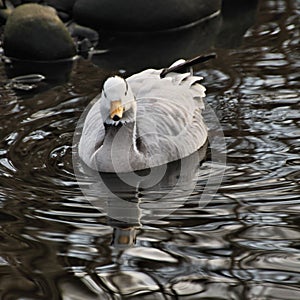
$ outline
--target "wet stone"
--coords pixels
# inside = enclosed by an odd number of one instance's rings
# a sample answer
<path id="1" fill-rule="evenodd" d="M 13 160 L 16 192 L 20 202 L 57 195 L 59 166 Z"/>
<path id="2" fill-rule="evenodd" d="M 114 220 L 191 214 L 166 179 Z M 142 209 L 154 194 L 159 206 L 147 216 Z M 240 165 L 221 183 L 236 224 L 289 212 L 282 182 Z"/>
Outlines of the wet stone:
<path id="1" fill-rule="evenodd" d="M 103 29 L 121 31 L 149 31 L 164 30 L 184 26 L 188 24 L 196 22 L 217 12 L 221 6 L 221 0 L 191 0 L 187 1 L 177 0 L 166 0 L 162 1 L 158 0 L 144 1 L 129 0 L 125 1 L 97 0 L 77 0 L 74 5 L 73 10 L 73 15 L 76 22 L 83 25 L 98 29 Z"/>
<path id="2" fill-rule="evenodd" d="M 18 6 L 9 17 L 4 29 L 4 41 L 3 39 L 4 54 L 9 57 L 27 60 L 49 61 L 53 60 L 64 59 L 73 57 L 76 53 L 75 45 L 67 29 L 57 15 L 55 10 L 51 7 L 47 7 L 36 4 L 23 4 L 25 5 Z"/>

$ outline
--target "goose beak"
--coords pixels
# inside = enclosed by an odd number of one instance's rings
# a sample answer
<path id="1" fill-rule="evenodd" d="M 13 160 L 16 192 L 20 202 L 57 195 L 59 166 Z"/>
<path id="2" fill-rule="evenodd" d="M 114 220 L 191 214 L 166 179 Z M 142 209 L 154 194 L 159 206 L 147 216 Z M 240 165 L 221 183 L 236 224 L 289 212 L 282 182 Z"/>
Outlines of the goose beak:
<path id="1" fill-rule="evenodd" d="M 115 121 L 117 121 L 121 119 L 123 115 L 123 111 L 124 111 L 121 101 L 122 100 L 119 100 L 115 101 L 111 101 L 110 116 L 111 119 Z"/>

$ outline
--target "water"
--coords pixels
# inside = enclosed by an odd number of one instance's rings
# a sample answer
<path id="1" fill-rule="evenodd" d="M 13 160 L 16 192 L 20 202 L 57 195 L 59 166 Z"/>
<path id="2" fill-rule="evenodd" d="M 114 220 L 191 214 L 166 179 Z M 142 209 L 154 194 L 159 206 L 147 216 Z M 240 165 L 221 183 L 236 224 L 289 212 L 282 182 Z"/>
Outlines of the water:
<path id="1" fill-rule="evenodd" d="M 130 46 L 124 43 L 124 37 L 115 39 L 103 39 L 98 48 L 111 51 L 95 54 L 92 62 L 81 59 L 58 67 L 29 65 L 33 73 L 39 70 L 47 71 L 47 80 L 30 91 L 18 90 L 9 85 L 9 77 L 23 75 L 24 65 L 11 68 L 0 64 L 0 106 L 1 114 L 0 163 L 0 298 L 4 300 L 69 299 L 266 299 L 299 299 L 300 295 L 300 218 L 299 167 L 300 131 L 299 127 L 300 53 L 299 2 L 290 0 L 282 1 L 265 0 L 233 10 L 229 5 L 238 5 L 233 2 L 224 8 L 223 19 L 218 18 L 201 27 L 188 30 L 168 50 L 166 36 L 154 38 L 153 45 L 141 37 L 125 37 L 131 40 Z M 159 186 L 138 191 L 123 185 L 114 177 L 108 176 L 101 178 L 115 194 L 130 201 L 127 207 L 127 220 L 118 219 L 119 202 L 111 202 L 106 209 L 98 210 L 84 196 L 76 180 L 72 163 L 73 132 L 85 107 L 98 92 L 102 82 L 108 75 L 116 72 L 130 74 L 145 67 L 166 65 L 178 57 L 191 55 L 213 49 L 219 58 L 202 66 L 197 72 L 206 78 L 204 82 L 208 90 L 207 104 L 215 110 L 223 130 L 227 149 L 208 147 L 206 160 L 200 164 L 200 156 L 190 158 L 191 178 L 186 178 L 186 185 L 196 186 L 189 196 L 178 189 L 168 195 L 179 167 L 175 164 L 170 166 L 164 182 Z M 212 160 L 214 150 L 220 155 L 227 153 L 227 163 L 222 183 L 211 201 L 199 202 L 211 171 L 218 177 L 221 172 Z M 165 204 L 153 201 L 162 195 L 167 195 Z M 99 197 L 101 209 L 107 204 L 104 197 Z M 117 218 L 107 218 L 106 212 Z"/>

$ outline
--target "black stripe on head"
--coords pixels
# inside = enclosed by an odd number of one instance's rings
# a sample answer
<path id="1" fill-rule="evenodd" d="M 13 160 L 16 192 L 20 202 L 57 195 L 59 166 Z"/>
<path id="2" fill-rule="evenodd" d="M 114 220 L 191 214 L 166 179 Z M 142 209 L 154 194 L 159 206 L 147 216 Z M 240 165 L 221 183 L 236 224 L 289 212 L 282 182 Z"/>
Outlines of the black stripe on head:
<path id="1" fill-rule="evenodd" d="M 102 89 L 102 94 L 103 94 L 106 99 L 107 97 L 107 96 L 104 90 L 104 85 Z"/>
<path id="2" fill-rule="evenodd" d="M 129 87 L 128 88 L 128 84 L 126 80 L 127 79 L 124 79 L 126 86 L 125 96 L 126 95 L 127 95 Z"/>

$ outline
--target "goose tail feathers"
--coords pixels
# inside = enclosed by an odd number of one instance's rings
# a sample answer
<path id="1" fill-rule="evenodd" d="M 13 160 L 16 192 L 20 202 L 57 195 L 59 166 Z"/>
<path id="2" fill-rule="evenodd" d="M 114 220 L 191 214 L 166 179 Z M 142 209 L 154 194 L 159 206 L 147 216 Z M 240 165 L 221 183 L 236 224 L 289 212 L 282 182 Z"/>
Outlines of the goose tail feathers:
<path id="1" fill-rule="evenodd" d="M 205 55 L 201 55 L 191 59 L 187 60 L 181 59 L 172 64 L 170 67 L 163 69 L 160 75 L 161 78 L 163 78 L 170 73 L 179 73 L 184 72 L 184 73 L 188 72 L 192 75 L 192 67 L 197 64 L 203 63 L 211 59 L 216 58 L 216 54 L 214 53 L 210 53 L 212 54 Z"/>

